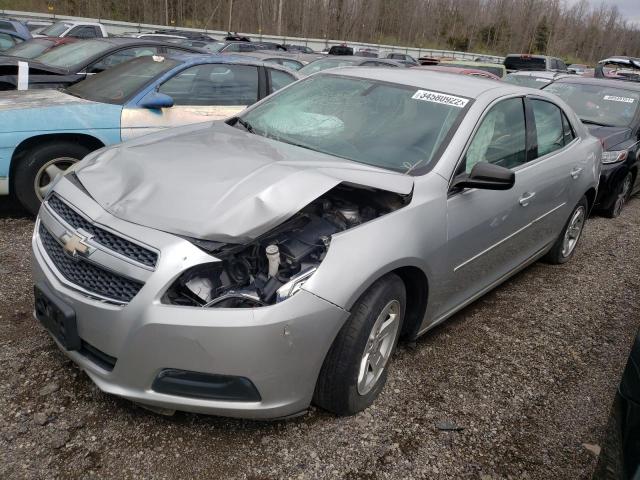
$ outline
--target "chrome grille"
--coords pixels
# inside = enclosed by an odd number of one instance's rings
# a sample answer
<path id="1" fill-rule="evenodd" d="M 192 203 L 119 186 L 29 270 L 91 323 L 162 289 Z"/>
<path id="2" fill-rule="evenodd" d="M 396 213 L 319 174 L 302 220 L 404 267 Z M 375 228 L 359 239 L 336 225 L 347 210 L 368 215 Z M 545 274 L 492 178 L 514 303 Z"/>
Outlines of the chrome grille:
<path id="1" fill-rule="evenodd" d="M 155 267 L 158 257 L 156 253 L 99 227 L 93 224 L 78 213 L 57 196 L 54 194 L 47 200 L 47 204 L 63 219 L 75 229 L 81 229 L 92 235 L 92 240 L 106 248 L 149 267 Z"/>
<path id="2" fill-rule="evenodd" d="M 72 258 L 64 252 L 63 248 L 58 242 L 41 223 L 39 227 L 39 235 L 43 246 L 47 254 L 61 275 L 71 283 L 99 296 L 125 303 L 131 301 L 142 287 L 142 283 L 118 275 L 93 264 L 81 258 L 77 260 Z"/>

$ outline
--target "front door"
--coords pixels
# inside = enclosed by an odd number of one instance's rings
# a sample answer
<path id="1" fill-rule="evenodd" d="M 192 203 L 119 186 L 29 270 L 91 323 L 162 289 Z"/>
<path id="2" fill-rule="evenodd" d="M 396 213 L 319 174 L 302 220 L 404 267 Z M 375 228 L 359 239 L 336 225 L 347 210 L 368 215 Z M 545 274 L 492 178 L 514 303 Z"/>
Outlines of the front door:
<path id="1" fill-rule="evenodd" d="M 236 114 L 257 101 L 259 90 L 258 67 L 253 66 L 229 64 L 202 64 L 185 69 L 159 86 L 158 91 L 173 98 L 175 106 L 158 110 L 136 107 L 124 107 L 122 115 L 122 141 L 171 127 L 228 118 Z"/>
<path id="2" fill-rule="evenodd" d="M 447 201 L 448 264 L 451 269 L 445 287 L 446 301 L 440 314 L 445 314 L 497 281 L 525 261 L 529 253 L 523 246 L 522 234 L 528 222 L 519 200 L 522 191 L 528 188 L 524 181 L 516 175 L 516 183 L 511 189 L 502 191 L 474 189 L 452 190 Z M 491 107 L 481 121 L 457 171 L 458 176 L 468 174 L 477 162 L 487 162 L 515 170 L 527 161 L 527 138 L 523 98 L 516 97 L 503 100 Z"/>

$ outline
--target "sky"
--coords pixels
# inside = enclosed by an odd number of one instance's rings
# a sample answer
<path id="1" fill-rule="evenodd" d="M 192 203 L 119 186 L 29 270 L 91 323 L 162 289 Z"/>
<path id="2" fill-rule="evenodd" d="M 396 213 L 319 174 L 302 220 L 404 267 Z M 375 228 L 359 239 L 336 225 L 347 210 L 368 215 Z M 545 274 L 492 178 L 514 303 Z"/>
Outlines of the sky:
<path id="1" fill-rule="evenodd" d="M 632 22 L 639 26 L 640 26 L 640 0 L 588 0 L 591 5 L 596 7 L 603 3 L 606 5 L 613 5 L 617 6 L 620 13 L 627 21 Z M 568 5 L 572 5 L 581 0 L 566 0 Z"/>

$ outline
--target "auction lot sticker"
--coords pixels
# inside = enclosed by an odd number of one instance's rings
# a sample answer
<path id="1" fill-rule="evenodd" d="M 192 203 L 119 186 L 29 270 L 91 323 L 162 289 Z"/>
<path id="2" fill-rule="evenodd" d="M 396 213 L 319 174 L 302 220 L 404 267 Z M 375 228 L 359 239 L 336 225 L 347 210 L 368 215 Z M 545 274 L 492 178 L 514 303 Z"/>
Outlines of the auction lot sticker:
<path id="1" fill-rule="evenodd" d="M 443 104 L 453 106 L 459 108 L 464 108 L 468 102 L 468 99 L 436 92 L 424 90 L 417 90 L 411 98 L 413 99 L 435 103 Z"/>
<path id="2" fill-rule="evenodd" d="M 604 100 L 620 102 L 627 103 L 634 103 L 635 99 L 633 98 L 624 97 L 608 95 L 605 95 L 603 98 Z"/>

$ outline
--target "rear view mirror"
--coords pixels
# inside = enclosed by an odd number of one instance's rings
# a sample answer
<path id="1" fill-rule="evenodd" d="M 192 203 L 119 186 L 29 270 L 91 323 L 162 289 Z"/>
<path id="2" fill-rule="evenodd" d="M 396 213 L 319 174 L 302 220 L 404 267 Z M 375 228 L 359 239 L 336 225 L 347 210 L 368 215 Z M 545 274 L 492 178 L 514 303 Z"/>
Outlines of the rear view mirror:
<path id="1" fill-rule="evenodd" d="M 515 180 L 515 175 L 513 171 L 504 167 L 484 162 L 480 162 L 474 165 L 470 174 L 462 174 L 455 178 L 452 186 L 459 188 L 471 188 L 495 190 L 507 190 L 513 187 Z"/>
<path id="2" fill-rule="evenodd" d="M 139 105 L 140 107 L 150 109 L 156 109 L 169 108 L 173 106 L 174 102 L 173 98 L 168 95 L 155 91 L 145 96 L 140 102 Z"/>

